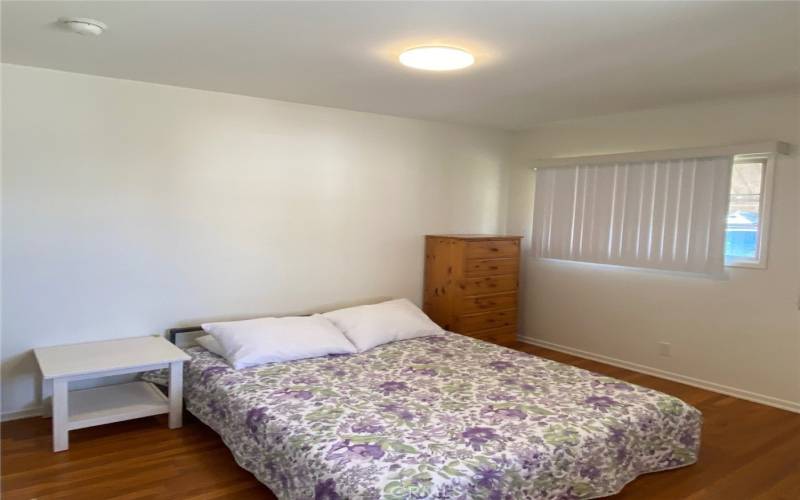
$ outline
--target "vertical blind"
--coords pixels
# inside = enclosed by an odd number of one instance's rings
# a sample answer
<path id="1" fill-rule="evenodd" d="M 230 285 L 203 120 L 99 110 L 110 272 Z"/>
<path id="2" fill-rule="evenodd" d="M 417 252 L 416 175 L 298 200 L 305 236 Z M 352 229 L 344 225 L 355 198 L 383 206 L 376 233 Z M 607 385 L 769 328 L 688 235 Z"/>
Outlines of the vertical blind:
<path id="1" fill-rule="evenodd" d="M 581 164 L 570 167 L 539 168 L 537 172 L 534 208 L 533 247 L 537 257 L 711 274 L 722 273 L 724 264 L 724 237 L 732 164 L 732 156 L 713 157 L 607 164 Z"/>

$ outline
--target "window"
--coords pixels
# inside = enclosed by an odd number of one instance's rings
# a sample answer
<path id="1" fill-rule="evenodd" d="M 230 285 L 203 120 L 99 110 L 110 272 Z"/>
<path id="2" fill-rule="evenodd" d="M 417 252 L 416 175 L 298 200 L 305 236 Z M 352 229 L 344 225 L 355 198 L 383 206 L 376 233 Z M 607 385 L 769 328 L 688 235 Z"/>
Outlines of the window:
<path id="1" fill-rule="evenodd" d="M 747 267 L 766 267 L 766 249 L 768 225 L 768 196 L 771 185 L 771 171 L 768 167 L 770 156 L 763 154 L 753 154 L 751 155 L 737 155 L 734 159 L 731 180 L 731 185 L 725 235 L 725 262 L 726 266 Z"/>
<path id="2" fill-rule="evenodd" d="M 546 167 L 537 169 L 532 240 L 536 257 L 717 275 L 724 271 L 724 249 L 733 155 L 654 160 L 609 162 L 582 162 L 560 167 Z"/>
<path id="3" fill-rule="evenodd" d="M 766 268 L 772 182 L 778 156 L 791 154 L 791 145 L 781 142 L 758 143 L 677 150 L 650 151 L 536 160 L 533 166 L 536 171 L 532 236 L 532 251 L 537 258 L 564 260 L 715 275 L 723 275 L 725 266 L 734 267 Z"/>

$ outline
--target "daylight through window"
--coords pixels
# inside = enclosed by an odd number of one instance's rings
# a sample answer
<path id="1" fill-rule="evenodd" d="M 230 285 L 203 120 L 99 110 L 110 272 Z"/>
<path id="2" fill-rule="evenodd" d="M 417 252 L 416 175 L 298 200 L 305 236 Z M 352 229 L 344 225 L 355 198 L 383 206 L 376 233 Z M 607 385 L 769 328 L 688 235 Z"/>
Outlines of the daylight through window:
<path id="1" fill-rule="evenodd" d="M 735 157 L 732 172 L 728 214 L 727 218 L 725 244 L 725 265 L 757 265 L 763 262 L 763 240 L 762 235 L 764 214 L 763 210 L 767 168 L 767 157 L 762 155 L 743 155 Z"/>

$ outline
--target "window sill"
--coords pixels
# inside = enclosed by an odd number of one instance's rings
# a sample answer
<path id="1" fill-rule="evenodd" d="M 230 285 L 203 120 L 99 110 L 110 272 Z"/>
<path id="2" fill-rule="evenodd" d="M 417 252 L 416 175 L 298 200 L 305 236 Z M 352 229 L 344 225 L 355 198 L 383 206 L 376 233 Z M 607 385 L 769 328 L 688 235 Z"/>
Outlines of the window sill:
<path id="1" fill-rule="evenodd" d="M 727 268 L 734 268 L 757 269 L 766 269 L 767 267 L 766 262 L 757 262 L 742 261 L 738 262 L 725 263 L 724 266 Z"/>

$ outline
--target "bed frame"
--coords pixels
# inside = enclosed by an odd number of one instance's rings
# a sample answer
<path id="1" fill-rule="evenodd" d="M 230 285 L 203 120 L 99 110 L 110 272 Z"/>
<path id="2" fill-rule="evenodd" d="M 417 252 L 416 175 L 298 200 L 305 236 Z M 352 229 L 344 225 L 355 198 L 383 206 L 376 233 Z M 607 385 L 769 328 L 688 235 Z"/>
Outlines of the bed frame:
<path id="1" fill-rule="evenodd" d="M 203 329 L 199 326 L 192 326 L 188 327 L 172 328 L 167 330 L 167 340 L 180 347 L 194 344 L 194 339 L 202 335 Z"/>
<path id="2" fill-rule="evenodd" d="M 186 347 L 191 345 L 195 345 L 194 339 L 202 335 L 204 332 L 201 326 L 190 326 L 186 327 L 171 328 L 167 330 L 167 340 L 179 347 Z M 309 316 L 312 314 L 298 314 L 294 316 Z"/>

